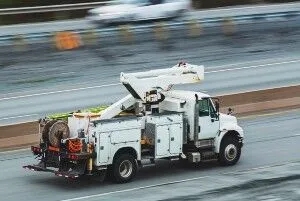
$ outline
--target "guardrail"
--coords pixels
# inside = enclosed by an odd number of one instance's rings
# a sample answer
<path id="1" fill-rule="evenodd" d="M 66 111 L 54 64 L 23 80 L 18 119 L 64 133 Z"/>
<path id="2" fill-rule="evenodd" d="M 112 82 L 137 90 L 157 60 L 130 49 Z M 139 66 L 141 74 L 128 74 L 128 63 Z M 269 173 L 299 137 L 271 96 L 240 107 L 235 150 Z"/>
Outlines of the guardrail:
<path id="1" fill-rule="evenodd" d="M 57 5 L 45 6 L 28 7 L 14 8 L 0 9 L 0 15 L 9 15 L 22 14 L 33 13 L 52 12 L 61 11 L 80 10 L 89 9 L 94 8 L 98 6 L 105 5 L 105 4 L 113 2 L 114 1 L 106 1 L 104 2 L 98 2 L 88 3 L 68 4 Z"/>
<path id="2" fill-rule="evenodd" d="M 189 24 L 195 24 L 194 28 L 202 29 L 206 27 L 221 26 L 236 26 L 240 24 L 252 23 L 261 22 L 269 22 L 281 20 L 288 20 L 294 17 L 300 17 L 300 11 L 292 11 L 288 12 L 284 12 L 264 14 L 241 15 L 237 16 L 227 17 L 220 17 L 197 19 L 187 19 L 183 21 L 179 22 L 162 22 L 164 27 L 172 30 L 181 29 L 190 28 Z M 53 30 L 48 31 L 44 32 L 40 31 L 35 33 L 27 33 L 9 34 L 0 36 L 0 42 L 9 44 L 9 41 L 15 40 L 16 36 L 22 35 L 23 39 L 29 42 L 38 42 L 43 41 L 47 38 L 52 37 L 57 32 L 68 31 L 73 32 L 77 34 L 83 34 L 92 31 L 96 34 L 102 37 L 110 36 L 123 30 L 124 26 L 120 26 L 104 28 L 85 28 L 79 29 L 80 26 L 76 27 L 68 28 L 62 26 L 61 30 L 54 25 Z M 140 25 L 128 25 L 131 32 L 136 33 L 144 33 L 150 31 L 157 26 L 157 23 L 150 23 L 152 24 Z M 84 21 L 81 22 L 84 23 Z"/>

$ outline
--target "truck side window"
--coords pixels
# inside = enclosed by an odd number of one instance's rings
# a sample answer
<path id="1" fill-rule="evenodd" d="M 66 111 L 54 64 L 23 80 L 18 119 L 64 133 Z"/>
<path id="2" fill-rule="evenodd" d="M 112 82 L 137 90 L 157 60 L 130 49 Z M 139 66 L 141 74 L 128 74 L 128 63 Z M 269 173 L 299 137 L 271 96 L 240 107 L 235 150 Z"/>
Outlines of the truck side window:
<path id="1" fill-rule="evenodd" d="M 199 107 L 199 117 L 208 116 L 209 116 L 209 100 L 207 99 L 203 99 L 198 101 Z"/>

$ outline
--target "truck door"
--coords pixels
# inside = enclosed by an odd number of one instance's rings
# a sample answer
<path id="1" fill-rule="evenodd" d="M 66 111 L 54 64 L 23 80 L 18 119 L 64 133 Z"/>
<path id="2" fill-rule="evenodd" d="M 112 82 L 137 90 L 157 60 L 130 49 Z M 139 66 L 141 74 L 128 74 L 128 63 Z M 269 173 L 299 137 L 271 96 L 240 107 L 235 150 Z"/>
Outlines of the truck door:
<path id="1" fill-rule="evenodd" d="M 199 107 L 199 132 L 198 139 L 205 139 L 214 138 L 217 134 L 218 133 L 220 124 L 219 123 L 219 119 L 218 119 L 216 110 L 210 98 L 205 98 L 198 101 Z"/>

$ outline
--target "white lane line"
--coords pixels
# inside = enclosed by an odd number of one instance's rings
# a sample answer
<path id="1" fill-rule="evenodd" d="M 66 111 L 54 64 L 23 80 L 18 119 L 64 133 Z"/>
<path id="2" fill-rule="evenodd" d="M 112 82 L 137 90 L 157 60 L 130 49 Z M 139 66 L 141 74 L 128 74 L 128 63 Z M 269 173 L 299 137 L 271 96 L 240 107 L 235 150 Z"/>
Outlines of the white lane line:
<path id="1" fill-rule="evenodd" d="M 227 64 L 214 66 L 212 65 L 213 66 L 207 65 L 206 67 L 210 69 L 217 69 L 226 67 L 239 66 L 251 65 L 255 65 L 255 63 L 264 63 L 273 62 L 277 62 L 278 61 L 279 63 L 281 59 L 281 62 L 283 62 L 282 58 L 278 59 L 277 60 L 277 61 L 275 60 L 277 59 L 264 59 L 251 61 L 245 62 L 240 62 Z M 288 59 L 285 60 L 288 61 L 299 59 L 297 58 L 290 58 Z"/>
<path id="2" fill-rule="evenodd" d="M 23 118 L 25 117 L 38 116 L 38 114 L 28 114 L 24 115 L 14 116 L 1 118 L 0 117 L 0 121 L 12 119 Z"/>
<path id="3" fill-rule="evenodd" d="M 62 200 L 59 201 L 72 201 L 88 199 L 93 198 L 100 197 L 108 195 L 120 193 L 133 191 L 137 190 L 141 190 L 143 189 L 156 187 L 166 185 L 174 184 L 179 183 L 196 180 L 201 179 L 207 178 L 210 176 L 201 176 L 203 177 L 189 178 L 191 179 L 178 180 L 170 182 L 168 182 L 157 184 L 150 185 L 146 186 L 138 187 L 127 189 L 115 191 L 113 191 L 105 193 L 97 194 L 86 196 L 74 198 Z"/>
<path id="4" fill-rule="evenodd" d="M 17 96 L 10 97 L 0 98 L 0 101 L 15 99 L 31 97 L 45 95 L 60 93 L 70 92 L 82 90 L 91 89 L 108 87 L 113 86 L 117 86 L 122 84 L 118 83 L 113 83 L 111 84 L 101 85 L 86 87 L 77 88 L 73 89 L 68 89 L 64 90 L 47 92 L 32 94 Z M 294 63 L 300 62 L 300 60 L 290 60 L 292 61 L 288 61 L 272 63 L 257 65 L 248 66 L 244 67 L 232 68 L 223 69 L 219 70 L 209 71 L 205 72 L 205 74 L 216 73 L 230 71 L 240 70 L 247 69 L 264 67 L 269 66 L 285 64 Z"/>
<path id="5" fill-rule="evenodd" d="M 12 154 L 16 153 L 21 154 L 25 152 L 26 151 L 32 150 L 29 148 L 21 148 L 23 149 L 19 149 L 7 151 L 1 151 L 0 149 L 0 155 L 8 154 Z"/>
<path id="6" fill-rule="evenodd" d="M 263 117 L 272 116 L 279 115 L 292 112 L 299 111 L 300 111 L 300 109 L 292 109 L 290 110 L 283 111 L 277 112 L 273 112 L 262 114 L 252 115 L 239 117 L 237 118 L 241 120 L 244 119 L 250 119 L 259 117 Z"/>
<path id="7" fill-rule="evenodd" d="M 210 178 L 213 176 L 201 176 L 203 177 L 198 177 L 180 180 L 156 184 L 145 186 L 138 187 L 127 189 L 115 191 L 112 191 L 105 193 L 96 194 L 85 196 L 73 198 L 61 200 L 59 201 L 72 201 L 89 199 L 94 198 L 103 197 L 103 196 L 115 194 L 140 190 L 144 189 L 157 187 L 167 185 L 180 183 L 197 180 L 206 178 Z M 298 161 L 288 161 L 284 163 L 280 163 L 276 164 L 262 166 L 250 168 L 248 169 L 239 170 L 228 172 L 218 174 L 220 175 L 229 175 L 238 173 L 242 172 L 246 172 L 253 171 L 281 166 L 288 164 L 291 164 L 300 162 L 300 161 L 296 160 Z"/>
<path id="8" fill-rule="evenodd" d="M 113 84 L 102 85 L 86 87 L 77 88 L 73 89 L 69 89 L 57 91 L 46 92 L 33 94 L 23 95 L 19 96 L 9 97 L 1 98 L 0 101 L 7 100 L 23 98 L 38 96 L 45 95 L 60 93 L 70 92 L 82 90 L 91 89 L 107 87 L 120 85 L 120 83 L 111 83 Z"/>
<path id="9" fill-rule="evenodd" d="M 271 5 L 261 5 L 249 6 L 245 6 L 234 8 L 217 8 L 206 11 L 206 12 L 214 12 L 231 11 L 236 11 L 240 10 L 243 11 L 251 9 L 257 9 L 255 10 L 262 8 L 271 8 L 271 12 L 272 11 L 280 6 L 284 6 L 282 5 L 276 4 L 271 7 L 269 6 Z M 286 8 L 288 6 L 297 6 L 295 7 L 299 6 L 299 3 L 286 3 L 284 8 Z M 195 11 L 195 13 L 198 13 L 205 12 L 205 11 Z"/>
<path id="10" fill-rule="evenodd" d="M 280 62 L 272 63 L 257 65 L 243 67 L 231 68 L 230 68 L 218 70 L 211 71 L 205 72 L 206 74 L 215 73 L 230 71 L 242 70 L 247 69 L 257 68 L 269 66 L 278 65 L 285 64 L 296 63 L 300 62 L 300 60 L 294 60 L 290 61 Z"/>
<path id="11" fill-rule="evenodd" d="M 65 73 L 61 73 L 61 75 L 65 75 L 74 74 L 76 72 L 63 72 Z"/>
<path id="12" fill-rule="evenodd" d="M 214 95 L 216 96 L 225 96 L 237 94 L 251 92 L 255 92 L 263 90 L 277 89 L 279 88 L 294 87 L 299 86 L 299 84 L 289 84 L 289 85 L 273 86 L 274 87 L 264 88 L 260 88 L 255 90 L 253 89 L 241 90 L 232 92 L 222 93 L 224 94 L 220 93 Z"/>
<path id="13" fill-rule="evenodd" d="M 286 135 L 281 137 L 269 138 L 271 137 L 263 138 L 257 138 L 253 141 L 247 141 L 246 145 L 257 143 L 263 142 L 267 142 L 281 140 L 288 139 L 296 137 L 299 137 L 300 135 L 300 134 L 292 134 L 290 135 Z M 270 154 L 272 151 L 271 149 Z"/>

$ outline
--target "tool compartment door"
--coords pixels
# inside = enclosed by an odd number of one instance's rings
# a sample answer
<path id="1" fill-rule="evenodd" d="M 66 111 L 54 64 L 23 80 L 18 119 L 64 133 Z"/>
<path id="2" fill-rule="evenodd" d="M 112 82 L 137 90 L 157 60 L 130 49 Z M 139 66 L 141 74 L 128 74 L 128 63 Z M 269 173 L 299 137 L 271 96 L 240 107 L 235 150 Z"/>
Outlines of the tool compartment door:
<path id="1" fill-rule="evenodd" d="M 165 156 L 169 156 L 169 132 L 168 125 L 159 125 L 156 127 L 155 148 L 155 155 L 161 157 Z"/>
<path id="2" fill-rule="evenodd" d="M 103 165 L 107 163 L 109 159 L 110 151 L 110 140 L 109 136 L 112 134 L 109 132 L 98 133 L 97 139 L 99 141 L 96 143 L 97 147 L 97 165 Z"/>
<path id="3" fill-rule="evenodd" d="M 170 154 L 173 155 L 177 155 L 181 153 L 182 153 L 182 129 L 183 129 L 181 124 L 171 124 L 173 125 L 169 125 L 169 142 L 170 148 L 169 146 Z"/>

